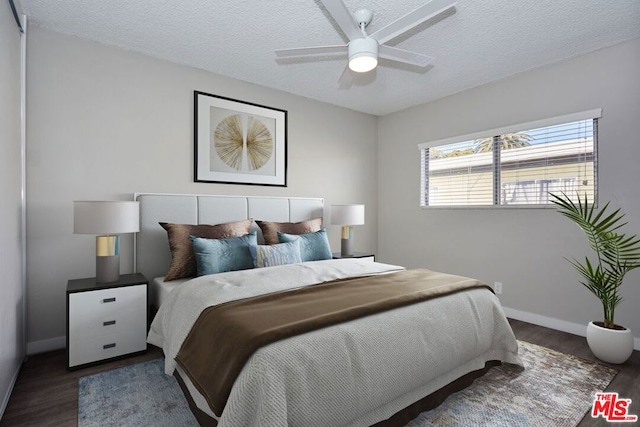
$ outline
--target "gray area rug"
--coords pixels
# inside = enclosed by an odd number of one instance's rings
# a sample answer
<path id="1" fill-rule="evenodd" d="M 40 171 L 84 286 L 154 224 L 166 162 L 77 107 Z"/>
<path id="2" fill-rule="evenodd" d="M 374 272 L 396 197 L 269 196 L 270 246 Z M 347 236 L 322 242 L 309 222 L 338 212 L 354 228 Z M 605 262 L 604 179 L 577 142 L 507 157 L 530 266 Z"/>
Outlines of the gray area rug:
<path id="1" fill-rule="evenodd" d="M 157 359 L 85 377 L 79 378 L 78 427 L 152 426 L 165 427 L 199 426 L 190 410 L 187 402 L 175 378 L 164 374 L 164 358 Z"/>
<path id="2" fill-rule="evenodd" d="M 509 365 L 495 367 L 465 390 L 452 395 L 438 408 L 424 413 L 409 423 L 407 427 L 446 426 L 576 426 L 591 407 L 595 392 L 604 390 L 618 372 L 608 367 L 525 342 L 519 341 L 521 356 L 525 365 L 525 371 Z M 198 426 L 175 379 L 163 374 L 163 359 L 158 359 L 90 376 L 79 378 L 79 408 L 78 423 L 79 427 L 136 426 Z"/>

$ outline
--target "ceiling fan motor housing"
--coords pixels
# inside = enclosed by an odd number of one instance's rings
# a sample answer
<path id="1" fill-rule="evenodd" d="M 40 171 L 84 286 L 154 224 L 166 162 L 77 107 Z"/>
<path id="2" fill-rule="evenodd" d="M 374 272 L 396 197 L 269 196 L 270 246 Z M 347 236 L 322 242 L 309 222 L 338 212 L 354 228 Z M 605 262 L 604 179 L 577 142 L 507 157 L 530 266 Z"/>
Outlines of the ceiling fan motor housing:
<path id="1" fill-rule="evenodd" d="M 356 72 L 366 72 L 372 70 L 377 66 L 378 48 L 378 41 L 369 37 L 352 40 L 348 45 L 349 63 L 349 68 Z"/>

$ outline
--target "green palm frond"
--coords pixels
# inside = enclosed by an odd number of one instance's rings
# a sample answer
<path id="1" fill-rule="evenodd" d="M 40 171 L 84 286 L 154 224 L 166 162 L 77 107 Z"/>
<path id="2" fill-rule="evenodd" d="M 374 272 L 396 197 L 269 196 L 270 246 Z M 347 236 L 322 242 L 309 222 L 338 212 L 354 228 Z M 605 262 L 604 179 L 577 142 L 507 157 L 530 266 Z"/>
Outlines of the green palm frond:
<path id="1" fill-rule="evenodd" d="M 575 260 L 569 260 L 584 280 L 579 282 L 597 296 L 602 301 L 605 318 L 605 326 L 613 327 L 615 308 L 622 300 L 618 292 L 626 273 L 640 266 L 640 239 L 636 235 L 626 236 L 620 229 L 628 224 L 623 221 L 624 215 L 619 208 L 609 213 L 609 202 L 597 212 L 594 204 L 589 205 L 586 193 L 583 200 L 578 193 L 576 203 L 565 194 L 557 195 L 550 192 L 551 202 L 558 206 L 558 212 L 571 220 L 582 229 L 586 236 L 590 246 L 597 256 L 597 262 L 591 262 L 587 256 L 584 263 Z"/>
<path id="2" fill-rule="evenodd" d="M 502 150 L 525 147 L 530 145 L 535 138 L 529 134 L 523 133 L 510 133 L 506 134 L 500 135 L 498 141 Z M 493 137 L 476 139 L 474 151 L 476 153 L 484 153 L 493 151 L 494 141 Z"/>

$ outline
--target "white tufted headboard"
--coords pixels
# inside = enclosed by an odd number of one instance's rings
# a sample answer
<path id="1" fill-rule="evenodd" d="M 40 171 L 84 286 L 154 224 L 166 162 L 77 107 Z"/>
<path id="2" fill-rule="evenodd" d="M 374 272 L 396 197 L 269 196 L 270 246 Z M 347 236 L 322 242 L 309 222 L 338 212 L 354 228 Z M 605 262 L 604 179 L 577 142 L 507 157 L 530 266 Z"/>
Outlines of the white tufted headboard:
<path id="1" fill-rule="evenodd" d="M 135 236 L 135 246 L 134 271 L 143 273 L 150 280 L 156 277 L 165 275 L 170 263 L 171 258 L 166 231 L 158 223 L 167 222 L 189 224 L 216 224 L 247 219 L 283 222 L 298 222 L 320 217 L 324 217 L 324 200 L 320 198 L 251 197 L 239 196 L 157 194 L 145 193 L 136 193 L 134 197 L 140 204 L 140 230 Z M 263 242 L 259 228 L 255 223 L 251 226 L 258 231 L 259 242 Z"/>

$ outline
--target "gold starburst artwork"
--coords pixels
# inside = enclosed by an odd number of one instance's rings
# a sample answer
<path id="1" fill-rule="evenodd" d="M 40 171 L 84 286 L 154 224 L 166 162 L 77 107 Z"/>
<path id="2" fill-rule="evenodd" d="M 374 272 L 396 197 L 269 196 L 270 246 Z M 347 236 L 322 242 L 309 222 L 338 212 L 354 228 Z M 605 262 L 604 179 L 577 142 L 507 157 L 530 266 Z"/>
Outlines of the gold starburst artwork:
<path id="1" fill-rule="evenodd" d="M 217 126 L 214 133 L 215 148 L 218 155 L 222 161 L 230 167 L 240 171 L 242 165 L 242 158 L 244 141 L 243 140 L 243 132 L 240 115 L 237 114 L 224 118 Z"/>
<path id="2" fill-rule="evenodd" d="M 247 152 L 249 163 L 249 169 L 254 170 L 258 169 L 265 165 L 271 157 L 273 150 L 273 146 L 271 133 L 261 121 L 251 116 L 248 119 Z"/>
<path id="3" fill-rule="evenodd" d="M 273 152 L 273 141 L 271 133 L 264 124 L 258 119 L 252 116 L 248 117 L 247 123 L 246 146 L 244 140 L 244 131 L 241 116 L 237 114 L 226 117 L 220 121 L 215 130 L 214 135 L 214 143 L 216 151 L 220 159 L 228 166 L 236 170 L 241 170 L 243 162 L 243 155 L 246 149 L 248 167 L 251 171 L 259 169 L 265 165 L 271 157 Z"/>

